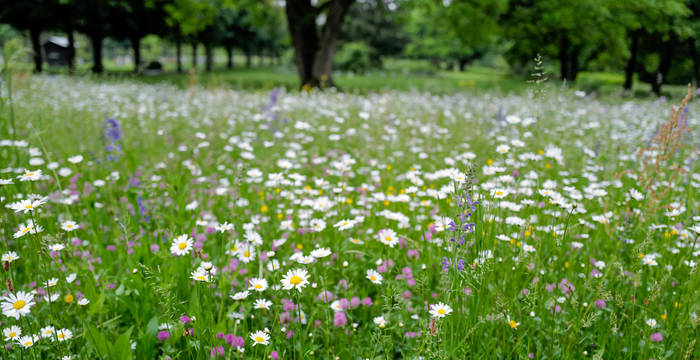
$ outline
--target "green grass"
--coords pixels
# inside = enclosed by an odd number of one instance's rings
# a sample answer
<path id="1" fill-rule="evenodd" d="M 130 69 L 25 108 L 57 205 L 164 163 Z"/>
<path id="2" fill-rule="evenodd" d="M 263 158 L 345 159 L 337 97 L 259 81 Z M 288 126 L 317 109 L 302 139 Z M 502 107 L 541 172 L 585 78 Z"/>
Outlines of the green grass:
<path id="1" fill-rule="evenodd" d="M 72 331 L 72 339 L 60 342 L 43 337 L 26 350 L 13 339 L 0 352 L 1 359 L 54 359 L 69 355 L 81 359 L 209 359 L 212 348 L 223 347 L 222 359 L 267 359 L 275 353 L 281 359 L 589 359 L 698 359 L 700 284 L 697 271 L 700 200 L 700 170 L 697 160 L 698 138 L 687 134 L 680 149 L 661 148 L 666 159 L 636 156 L 668 116 L 669 105 L 652 100 L 578 96 L 554 83 L 539 89 L 492 69 L 474 68 L 465 73 L 443 72 L 434 77 L 338 76 L 338 81 L 348 92 L 296 92 L 294 73 L 261 68 L 201 75 L 191 92 L 186 77 L 180 75 L 79 77 L 14 75 L 11 102 L 4 90 L 0 111 L 0 140 L 22 140 L 0 142 L 0 179 L 14 181 L 0 186 L 0 254 L 16 253 L 20 259 L 4 263 L 0 275 L 6 293 L 28 292 L 55 277 L 56 286 L 41 288 L 59 297 L 50 304 L 37 292 L 34 304 L 3 300 L 2 329 L 19 326 L 25 336 L 48 326 Z M 283 276 L 294 269 L 306 269 L 309 283 L 300 291 L 281 288 Z M 245 291 L 250 277 L 265 279 L 270 288 L 235 301 L 231 296 Z M 13 211 L 23 199 L 49 197 L 31 212 Z M 699 105 L 691 101 L 687 126 L 697 132 Z M 251 334 L 268 329 L 269 344 L 252 346 Z M 430 307 L 443 302 L 453 311 L 442 318 L 430 314 Z M 217 334 L 243 337 L 242 353 Z M 44 176 L 35 181 L 19 181 L 26 170 L 41 170 Z M 174 255 L 182 235 L 193 240 L 181 256 Z M 40 233 L 21 232 L 30 219 L 43 228 Z M 13 305 L 27 305 L 28 313 L 15 320 Z M 378 270 L 383 278 L 377 285 L 368 279 L 368 270 Z M 255 300 L 270 300 L 270 309 L 254 309 Z M 343 231 L 334 226 L 347 218 L 356 223 Z M 546 90 L 541 97 L 521 96 L 529 90 Z M 467 195 L 481 202 L 472 208 L 464 206 Z M 63 228 L 70 219 L 80 226 L 69 233 Z M 286 84 L 291 88 L 271 95 L 269 89 Z M 301 306 L 304 321 L 295 321 L 299 313 L 290 302 Z M 324 290 L 336 301 L 322 302 Z M 194 281 L 193 271 L 210 281 Z M 604 76 L 600 80 L 615 83 L 614 77 Z M 17 126 L 11 133 L 11 113 Z M 209 261 L 217 272 L 207 273 Z M 90 304 L 77 305 L 80 296 Z"/>

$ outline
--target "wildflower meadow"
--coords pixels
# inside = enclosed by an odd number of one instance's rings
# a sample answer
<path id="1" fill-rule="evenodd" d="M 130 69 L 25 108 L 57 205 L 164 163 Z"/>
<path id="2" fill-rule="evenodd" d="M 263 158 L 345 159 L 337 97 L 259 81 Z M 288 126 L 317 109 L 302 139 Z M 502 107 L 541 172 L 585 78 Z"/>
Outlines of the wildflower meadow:
<path id="1" fill-rule="evenodd" d="M 101 82 L 86 78 L 17 75 L 4 83 L 0 148 L 0 217 L 2 359 L 700 359 L 699 355 L 700 167 L 699 106 L 690 88 L 687 97 L 638 100 L 600 97 L 564 87 L 534 83 L 523 93 L 460 92 L 442 95 L 411 91 L 352 92 L 322 91 L 246 91 L 118 81 Z"/>

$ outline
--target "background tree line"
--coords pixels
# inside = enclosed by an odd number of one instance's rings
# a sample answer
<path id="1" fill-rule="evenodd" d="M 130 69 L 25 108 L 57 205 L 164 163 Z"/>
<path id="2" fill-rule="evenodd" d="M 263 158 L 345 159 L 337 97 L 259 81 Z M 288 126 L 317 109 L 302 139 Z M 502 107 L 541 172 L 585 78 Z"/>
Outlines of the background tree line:
<path id="1" fill-rule="evenodd" d="M 169 42 L 176 48 L 177 71 L 182 71 L 182 47 L 191 46 L 192 66 L 197 66 L 198 50 L 203 49 L 206 71 L 214 67 L 214 48 L 225 48 L 228 59 L 226 67 L 233 67 L 233 49 L 245 53 L 248 64 L 253 54 L 277 58 L 286 52 L 291 53 L 302 86 L 333 86 L 333 68 L 356 71 L 380 67 L 386 57 L 402 57 L 427 60 L 437 68 L 465 69 L 472 62 L 497 57 L 506 61 L 513 73 L 524 74 L 535 54 L 540 53 L 551 63 L 557 63 L 560 79 L 574 82 L 582 70 L 618 71 L 625 74 L 624 88 L 631 89 L 635 78 L 650 84 L 653 91 L 658 94 L 665 83 L 699 82 L 700 78 L 700 55 L 698 51 L 700 28 L 700 0 L 298 0 L 0 0 L 0 21 L 26 34 L 31 44 L 35 71 L 42 72 L 43 64 L 40 37 L 43 32 L 65 33 L 72 50 L 76 33 L 84 34 L 89 39 L 94 73 L 103 72 L 103 40 L 110 38 L 128 42 L 132 48 L 135 71 L 142 69 L 141 40 L 148 35 L 155 35 Z M 70 69 L 75 67 L 75 52 L 71 50 Z"/>

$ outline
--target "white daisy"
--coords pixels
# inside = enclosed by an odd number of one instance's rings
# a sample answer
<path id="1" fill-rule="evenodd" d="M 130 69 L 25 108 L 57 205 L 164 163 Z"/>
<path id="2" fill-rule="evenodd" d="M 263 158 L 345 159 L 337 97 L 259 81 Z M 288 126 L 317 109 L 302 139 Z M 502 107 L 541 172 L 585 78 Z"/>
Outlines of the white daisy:
<path id="1" fill-rule="evenodd" d="M 61 229 L 68 232 L 73 231 L 79 228 L 78 224 L 76 222 L 72 221 L 68 220 L 70 221 L 66 221 L 61 224 Z"/>
<path id="2" fill-rule="evenodd" d="M 193 239 L 187 235 L 183 234 L 174 239 L 172 244 L 170 248 L 170 252 L 176 256 L 180 256 L 187 255 L 193 247 Z"/>
<path id="3" fill-rule="evenodd" d="M 3 253 L 1 260 L 3 262 L 12 262 L 19 259 L 19 257 L 16 252 L 12 251 L 9 252 L 4 254 Z"/>
<path id="4" fill-rule="evenodd" d="M 28 293 L 20 291 L 15 294 L 10 294 L 2 298 L 2 303 L 0 304 L 2 311 L 5 316 L 13 317 L 18 320 L 21 316 L 25 316 L 30 313 L 30 309 L 34 304 L 34 296 L 32 293 Z"/>
<path id="5" fill-rule="evenodd" d="M 355 224 L 354 224 L 353 220 L 347 219 L 345 219 L 340 221 L 333 225 L 340 231 L 341 231 L 352 228 Z"/>
<path id="6" fill-rule="evenodd" d="M 392 248 L 397 244 L 398 244 L 398 237 L 395 231 L 394 231 L 390 229 L 383 229 L 379 231 L 377 235 L 379 239 L 383 244 L 387 245 Z"/>
<path id="7" fill-rule="evenodd" d="M 440 302 L 441 303 L 430 305 L 430 309 L 429 313 L 435 318 L 442 318 L 449 314 L 453 311 L 451 307 L 445 304 Z"/>
<path id="8" fill-rule="evenodd" d="M 281 281 L 284 290 L 297 289 L 300 293 L 304 287 L 309 284 L 309 275 L 305 269 L 295 269 L 287 272 L 283 277 Z"/>
<path id="9" fill-rule="evenodd" d="M 259 299 L 254 302 L 254 308 L 256 309 L 260 309 L 269 310 L 272 305 L 272 302 L 268 300 L 264 299 Z"/>
<path id="10" fill-rule="evenodd" d="M 268 334 L 263 331 L 257 331 L 255 332 L 250 334 L 250 338 L 253 342 L 253 346 L 255 346 L 259 344 L 262 345 L 268 345 L 269 343 L 270 336 Z"/>
<path id="11" fill-rule="evenodd" d="M 376 271 L 372 269 L 368 269 L 366 272 L 366 278 L 370 280 L 372 283 L 377 284 L 381 284 L 383 277 Z"/>
<path id="12" fill-rule="evenodd" d="M 253 278 L 249 280 L 250 284 L 249 290 L 254 291 L 262 292 L 268 288 L 268 283 L 266 279 L 262 278 Z"/>
<path id="13" fill-rule="evenodd" d="M 22 332 L 21 328 L 15 325 L 11 326 L 11 327 L 3 329 L 3 334 L 5 337 L 5 341 L 9 341 L 17 339 L 21 336 Z"/>

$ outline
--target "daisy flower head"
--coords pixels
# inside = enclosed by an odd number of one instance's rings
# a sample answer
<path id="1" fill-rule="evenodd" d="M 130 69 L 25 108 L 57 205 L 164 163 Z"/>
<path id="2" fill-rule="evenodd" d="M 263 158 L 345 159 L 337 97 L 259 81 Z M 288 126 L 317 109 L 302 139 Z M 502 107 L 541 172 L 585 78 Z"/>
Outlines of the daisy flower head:
<path id="1" fill-rule="evenodd" d="M 35 181 L 40 179 L 42 175 L 42 170 L 38 169 L 40 170 L 32 170 L 34 171 L 25 170 L 25 172 L 17 177 L 21 182 L 28 181 Z"/>
<path id="2" fill-rule="evenodd" d="M 207 282 L 209 282 L 209 274 L 205 269 L 200 267 L 191 273 L 191 278 L 196 281 Z"/>
<path id="3" fill-rule="evenodd" d="M 288 271 L 283 277 L 281 281 L 284 290 L 288 290 L 297 289 L 300 293 L 304 287 L 309 284 L 309 275 L 305 269 L 300 268 Z"/>
<path id="4" fill-rule="evenodd" d="M 262 292 L 268 288 L 268 283 L 266 279 L 262 278 L 254 278 L 250 279 L 250 285 L 249 290 L 254 291 Z"/>
<path id="5" fill-rule="evenodd" d="M 431 305 L 429 313 L 435 318 L 443 318 L 447 315 L 451 313 L 453 311 L 451 307 L 445 304 L 440 302 L 440 303 Z"/>
<path id="6" fill-rule="evenodd" d="M 257 232 L 252 230 L 248 230 L 244 236 L 246 238 L 247 242 L 255 246 L 259 246 L 263 244 L 263 240 L 261 235 Z"/>
<path id="7" fill-rule="evenodd" d="M 364 241 L 360 240 L 359 238 L 355 238 L 351 237 L 350 239 L 349 237 L 349 241 L 353 243 L 353 244 L 360 245 L 364 244 Z"/>
<path id="8" fill-rule="evenodd" d="M 238 247 L 238 250 L 236 254 L 239 260 L 246 264 L 250 262 L 255 259 L 255 249 L 252 245 L 248 244 L 242 244 L 242 245 Z"/>
<path id="9" fill-rule="evenodd" d="M 68 329 L 61 329 L 57 331 L 56 336 L 59 342 L 65 341 L 71 339 L 73 335 L 72 331 Z"/>
<path id="10" fill-rule="evenodd" d="M 183 234 L 175 238 L 170 248 L 170 252 L 176 256 L 180 256 L 187 255 L 191 250 L 193 246 L 193 239 L 187 235 Z"/>
<path id="11" fill-rule="evenodd" d="M 272 259 L 272 260 L 267 262 L 266 267 L 268 271 L 275 271 L 280 269 L 280 264 L 278 260 L 276 259 Z"/>
<path id="12" fill-rule="evenodd" d="M 49 338 L 53 336 L 55 330 L 53 326 L 46 326 L 40 330 L 40 336 L 43 338 Z"/>
<path id="13" fill-rule="evenodd" d="M 332 252 L 327 248 L 319 248 L 311 251 L 310 255 L 315 258 L 321 258 L 326 257 L 332 254 Z"/>
<path id="14" fill-rule="evenodd" d="M 507 319 L 508 325 L 513 329 L 517 329 L 517 328 L 520 324 L 521 323 L 517 322 L 516 321 L 511 319 L 509 315 L 508 314 Z"/>
<path id="15" fill-rule="evenodd" d="M 72 221 L 68 220 L 70 221 L 66 221 L 61 224 L 61 229 L 67 232 L 73 231 L 77 229 L 78 229 L 78 225 L 76 222 Z"/>
<path id="16" fill-rule="evenodd" d="M 83 306 L 84 306 L 88 305 L 90 301 L 86 298 L 82 298 L 78 301 L 78 305 Z"/>
<path id="17" fill-rule="evenodd" d="M 259 330 L 250 334 L 250 338 L 253 342 L 253 346 L 255 346 L 259 344 L 262 345 L 268 345 L 269 343 L 270 336 L 266 333 L 263 331 Z"/>
<path id="18" fill-rule="evenodd" d="M 497 152 L 503 154 L 507 153 L 510 149 L 510 146 L 506 144 L 500 144 L 496 149 Z"/>
<path id="19" fill-rule="evenodd" d="M 5 341 L 9 341 L 17 339 L 21 336 L 22 332 L 21 328 L 15 325 L 11 326 L 11 327 L 3 329 L 3 334 L 5 338 Z"/>
<path id="20" fill-rule="evenodd" d="M 19 259 L 19 257 L 17 253 L 13 251 L 11 251 L 2 255 L 1 261 L 10 263 Z"/>
<path id="21" fill-rule="evenodd" d="M 221 233 L 234 230 L 234 225 L 227 222 L 224 222 L 224 223 L 216 225 L 215 230 L 221 232 Z"/>
<path id="22" fill-rule="evenodd" d="M 398 237 L 395 231 L 390 229 L 383 229 L 379 231 L 377 235 L 379 239 L 383 244 L 387 245 L 392 248 L 397 244 L 398 244 Z"/>
<path id="23" fill-rule="evenodd" d="M 508 191 L 504 189 L 497 188 L 492 190 L 491 195 L 496 199 L 501 199 L 508 195 Z"/>
<path id="24" fill-rule="evenodd" d="M 19 344 L 20 345 L 26 349 L 34 345 L 35 341 L 35 337 L 31 336 L 24 336 L 20 338 L 17 341 Z"/>
<path id="25" fill-rule="evenodd" d="M 40 198 L 36 199 L 26 199 L 10 204 L 9 207 L 16 212 L 20 212 L 25 213 L 29 212 L 34 211 L 42 205 L 46 203 L 47 198 Z"/>
<path id="26" fill-rule="evenodd" d="M 383 316 L 373 317 L 373 321 L 378 327 L 383 328 L 387 326 L 388 322 Z"/>
<path id="27" fill-rule="evenodd" d="M 368 269 L 366 272 L 366 278 L 370 280 L 372 283 L 377 284 L 381 284 L 383 277 L 376 270 L 372 269 Z"/>
<path id="28" fill-rule="evenodd" d="M 81 155 L 78 155 L 70 157 L 66 160 L 68 160 L 68 162 L 75 164 L 82 162 L 83 158 L 83 156 Z"/>
<path id="29" fill-rule="evenodd" d="M 353 220 L 348 219 L 344 219 L 334 224 L 334 227 L 338 229 L 340 231 L 346 230 L 352 228 L 355 224 Z"/>
<path id="30" fill-rule="evenodd" d="M 653 328 L 654 327 L 657 325 L 657 321 L 655 319 L 651 318 L 647 320 L 646 323 L 648 326 Z"/>
<path id="31" fill-rule="evenodd" d="M 58 252 L 64 249 L 65 249 L 65 245 L 60 243 L 55 243 L 57 244 L 50 244 L 48 247 L 48 249 L 52 252 Z"/>
<path id="32" fill-rule="evenodd" d="M 242 300 L 248 297 L 250 293 L 248 292 L 250 291 L 245 290 L 245 291 L 235 293 L 235 294 L 230 297 L 234 300 Z"/>
<path id="33" fill-rule="evenodd" d="M 30 309 L 34 304 L 34 295 L 31 293 L 27 293 L 20 291 L 15 294 L 10 294 L 2 298 L 2 302 L 0 305 L 2 309 L 2 313 L 6 316 L 11 317 L 18 319 L 22 316 L 26 316 L 30 313 Z"/>
<path id="34" fill-rule="evenodd" d="M 272 302 L 268 300 L 264 299 L 259 299 L 254 302 L 254 308 L 256 309 L 260 309 L 269 310 L 272 305 Z"/>

